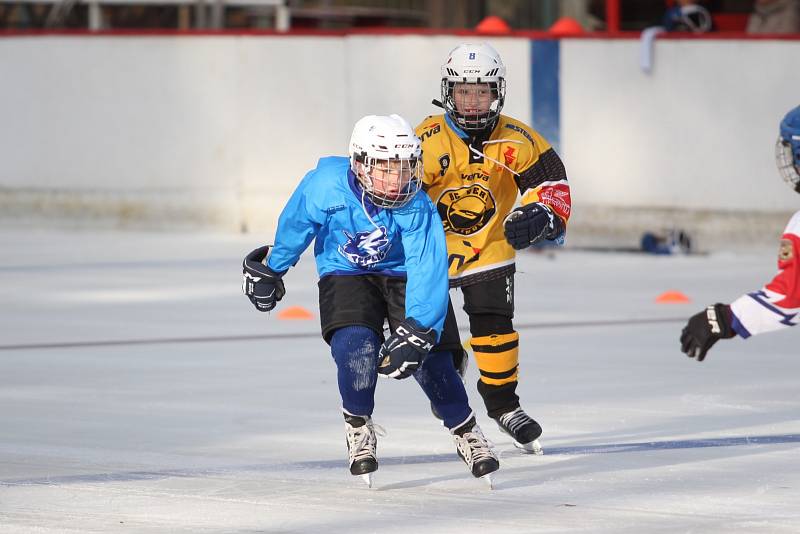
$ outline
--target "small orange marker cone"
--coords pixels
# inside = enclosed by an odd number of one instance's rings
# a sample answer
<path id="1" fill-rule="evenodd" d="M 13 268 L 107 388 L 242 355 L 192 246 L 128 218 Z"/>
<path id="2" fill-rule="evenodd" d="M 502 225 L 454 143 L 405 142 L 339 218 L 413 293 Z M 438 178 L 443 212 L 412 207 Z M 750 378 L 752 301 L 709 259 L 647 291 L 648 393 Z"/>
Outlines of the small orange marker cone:
<path id="1" fill-rule="evenodd" d="M 511 28 L 505 20 L 497 16 L 488 16 L 479 22 L 475 29 L 476 33 L 493 34 L 507 34 L 512 32 Z"/>
<path id="2" fill-rule="evenodd" d="M 549 33 L 555 36 L 562 36 L 579 35 L 585 33 L 579 22 L 573 18 L 569 17 L 560 17 L 548 30 Z"/>
<path id="3" fill-rule="evenodd" d="M 661 294 L 656 298 L 656 302 L 659 303 L 675 304 L 676 303 L 687 303 L 691 302 L 691 299 L 683 293 L 679 291 L 675 290 L 670 290 Z"/>
<path id="4" fill-rule="evenodd" d="M 291 306 L 281 310 L 278 314 L 278 319 L 289 320 L 306 320 L 313 319 L 313 315 L 310 311 L 305 308 L 301 306 Z"/>

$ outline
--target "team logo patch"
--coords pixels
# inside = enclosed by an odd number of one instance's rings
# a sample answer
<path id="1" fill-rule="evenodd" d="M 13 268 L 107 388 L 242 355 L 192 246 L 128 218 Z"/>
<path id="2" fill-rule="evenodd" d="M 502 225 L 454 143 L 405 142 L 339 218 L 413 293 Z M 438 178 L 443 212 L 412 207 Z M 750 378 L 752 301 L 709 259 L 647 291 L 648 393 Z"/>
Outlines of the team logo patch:
<path id="1" fill-rule="evenodd" d="M 479 184 L 472 184 L 455 189 L 445 190 L 437 201 L 437 210 L 444 224 L 445 231 L 463 235 L 471 235 L 483 229 L 496 212 L 496 204 L 490 190 Z"/>
<path id="2" fill-rule="evenodd" d="M 387 235 L 385 226 L 380 227 L 368 232 L 357 232 L 353 235 L 346 231 L 343 231 L 347 239 L 345 243 L 339 245 L 338 251 L 352 263 L 360 267 L 370 268 L 385 258 L 391 246 Z"/>
<path id="3" fill-rule="evenodd" d="M 440 176 L 444 176 L 449 167 L 450 163 L 450 158 L 449 154 L 442 154 L 444 155 L 440 156 L 438 160 L 441 167 Z"/>
<path id="4" fill-rule="evenodd" d="M 544 188 L 539 194 L 539 200 L 554 209 L 557 213 L 566 217 L 569 217 L 571 210 L 571 199 L 569 187 L 561 184 L 557 184 L 553 186 Z"/>
<path id="5" fill-rule="evenodd" d="M 513 164 L 516 158 L 514 154 L 515 150 L 514 147 L 508 147 L 503 154 L 505 161 L 505 165 L 509 166 Z"/>
<path id="6" fill-rule="evenodd" d="M 793 246 L 793 241 L 786 239 L 782 239 L 780 245 L 778 257 L 779 261 L 788 261 L 792 260 L 794 255 Z"/>

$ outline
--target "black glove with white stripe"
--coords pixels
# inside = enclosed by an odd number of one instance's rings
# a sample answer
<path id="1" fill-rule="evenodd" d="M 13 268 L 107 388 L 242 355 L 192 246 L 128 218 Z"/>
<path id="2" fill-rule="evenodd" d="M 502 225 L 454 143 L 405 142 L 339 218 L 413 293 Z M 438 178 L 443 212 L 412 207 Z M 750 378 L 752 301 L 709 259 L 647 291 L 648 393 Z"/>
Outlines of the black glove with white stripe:
<path id="1" fill-rule="evenodd" d="M 243 279 L 242 290 L 259 312 L 266 312 L 272 310 L 285 294 L 285 290 L 281 275 L 273 271 L 263 263 L 269 252 L 271 246 L 264 246 L 254 250 L 247 255 L 243 262 Z"/>
<path id="2" fill-rule="evenodd" d="M 731 328 L 732 314 L 729 305 L 718 303 L 708 307 L 703 311 L 691 317 L 681 333 L 681 349 L 688 357 L 703 361 L 708 351 L 719 339 L 726 339 L 734 337 L 737 333 Z"/>
<path id="3" fill-rule="evenodd" d="M 380 349 L 378 371 L 379 375 L 386 378 L 402 379 L 411 376 L 418 368 L 424 358 L 433 347 L 436 341 L 436 332 L 431 328 L 424 329 L 414 318 L 407 318 L 396 327 L 394 332 L 383 344 Z"/>
<path id="4" fill-rule="evenodd" d="M 504 221 L 504 231 L 506 239 L 514 249 L 519 250 L 526 248 L 545 239 L 554 239 L 564 230 L 563 220 L 554 213 L 550 207 L 542 203 L 536 202 L 516 208 L 510 212 Z"/>

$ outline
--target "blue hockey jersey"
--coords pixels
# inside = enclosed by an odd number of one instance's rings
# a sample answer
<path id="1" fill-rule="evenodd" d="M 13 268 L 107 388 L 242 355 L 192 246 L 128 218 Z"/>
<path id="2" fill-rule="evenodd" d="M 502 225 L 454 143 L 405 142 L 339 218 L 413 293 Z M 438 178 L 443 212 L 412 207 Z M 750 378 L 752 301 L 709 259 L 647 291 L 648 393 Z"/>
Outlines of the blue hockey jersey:
<path id="1" fill-rule="evenodd" d="M 349 158 L 343 157 L 326 157 L 319 160 L 317 167 L 304 177 L 280 215 L 275 240 L 267 264 L 274 271 L 283 273 L 296 263 L 311 241 L 315 239 L 314 252 L 319 276 L 376 274 L 406 278 L 406 317 L 416 319 L 423 327 L 431 327 L 440 335 L 448 307 L 447 251 L 443 226 L 434 206 L 426 194 L 420 192 L 405 206 L 389 210 L 376 207 L 363 192 L 350 168 Z"/>

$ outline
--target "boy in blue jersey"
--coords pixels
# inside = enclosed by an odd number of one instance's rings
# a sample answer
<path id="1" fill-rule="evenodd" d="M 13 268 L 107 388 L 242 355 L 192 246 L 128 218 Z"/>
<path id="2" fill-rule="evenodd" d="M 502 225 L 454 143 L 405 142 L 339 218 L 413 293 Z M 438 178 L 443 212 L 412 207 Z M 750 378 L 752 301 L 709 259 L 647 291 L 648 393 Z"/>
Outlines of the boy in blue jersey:
<path id="1" fill-rule="evenodd" d="M 377 376 L 401 379 L 413 375 L 454 436 L 458 453 L 476 477 L 484 477 L 491 484 L 490 474 L 500 465 L 475 420 L 463 384 L 453 366 L 451 353 L 436 349 L 449 309 L 446 243 L 442 225 L 433 204 L 425 194 L 420 192 L 421 155 L 420 142 L 410 125 L 398 115 L 363 117 L 353 128 L 348 157 L 325 157 L 305 176 L 280 215 L 274 246 L 258 248 L 245 257 L 243 290 L 260 312 L 272 310 L 285 293 L 282 277 L 314 239 L 314 253 L 320 279 L 318 283 L 322 334 L 336 363 L 345 424 L 350 472 L 371 484 L 371 473 L 377 469 L 376 436 L 372 418 Z M 384 320 L 388 320 L 391 334 L 386 340 L 383 336 Z"/>

